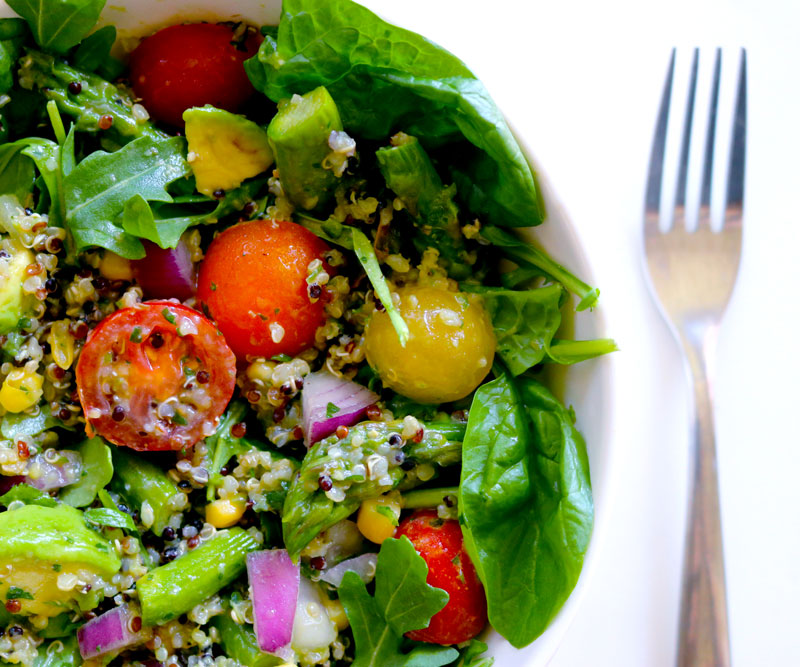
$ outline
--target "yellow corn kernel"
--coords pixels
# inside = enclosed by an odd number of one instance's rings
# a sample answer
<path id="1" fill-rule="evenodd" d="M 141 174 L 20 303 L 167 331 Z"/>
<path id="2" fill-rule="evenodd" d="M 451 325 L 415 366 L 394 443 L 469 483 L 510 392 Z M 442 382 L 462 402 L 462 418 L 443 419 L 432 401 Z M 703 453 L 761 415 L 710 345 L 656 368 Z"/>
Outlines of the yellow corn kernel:
<path id="1" fill-rule="evenodd" d="M 65 370 L 69 369 L 72 364 L 74 357 L 74 339 L 69 332 L 69 320 L 64 319 L 54 322 L 51 327 L 47 340 L 51 347 L 54 362 L 61 368 Z"/>
<path id="2" fill-rule="evenodd" d="M 378 498 L 365 500 L 360 507 L 357 520 L 357 526 L 364 537 L 377 544 L 381 544 L 385 540 L 393 536 L 401 512 L 401 496 L 397 491 L 393 491 Z"/>
<path id="3" fill-rule="evenodd" d="M 336 626 L 340 632 L 345 630 L 349 625 L 349 621 L 342 603 L 337 599 L 330 599 L 323 595 L 323 603 L 330 619 Z"/>
<path id="4" fill-rule="evenodd" d="M 129 281 L 133 280 L 133 273 L 130 261 L 110 251 L 106 250 L 99 264 L 99 271 L 102 276 L 110 280 L 122 280 Z"/>
<path id="5" fill-rule="evenodd" d="M 246 508 L 246 501 L 240 497 L 234 497 L 215 500 L 206 506 L 206 519 L 208 523 L 219 529 L 230 527 L 237 523 L 242 516 Z"/>
<path id="6" fill-rule="evenodd" d="M 42 396 L 43 376 L 35 372 L 28 372 L 23 368 L 11 370 L 0 389 L 0 405 L 8 412 L 21 412 L 37 404 Z"/>

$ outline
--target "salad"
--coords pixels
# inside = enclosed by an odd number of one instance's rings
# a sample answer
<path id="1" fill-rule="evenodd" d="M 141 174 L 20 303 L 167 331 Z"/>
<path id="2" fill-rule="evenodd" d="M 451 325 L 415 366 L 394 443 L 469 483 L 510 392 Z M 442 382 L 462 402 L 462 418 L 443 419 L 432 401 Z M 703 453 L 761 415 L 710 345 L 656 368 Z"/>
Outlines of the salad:
<path id="1" fill-rule="evenodd" d="M 175 24 L 133 41 L 98 23 L 103 0 L 7 0 L 19 17 L 0 20 L 0 597 L 0 662 L 18 665 L 222 665 L 491 666 L 481 634 L 489 625 L 516 647 L 525 647 L 544 631 L 577 582 L 593 525 L 589 460 L 572 411 L 547 387 L 551 369 L 614 351 L 612 340 L 575 341 L 563 336 L 562 315 L 594 307 L 599 293 L 512 230 L 540 224 L 546 216 L 533 172 L 486 90 L 456 57 L 414 33 L 389 25 L 351 0 L 285 0 L 279 26 L 231 22 Z"/>

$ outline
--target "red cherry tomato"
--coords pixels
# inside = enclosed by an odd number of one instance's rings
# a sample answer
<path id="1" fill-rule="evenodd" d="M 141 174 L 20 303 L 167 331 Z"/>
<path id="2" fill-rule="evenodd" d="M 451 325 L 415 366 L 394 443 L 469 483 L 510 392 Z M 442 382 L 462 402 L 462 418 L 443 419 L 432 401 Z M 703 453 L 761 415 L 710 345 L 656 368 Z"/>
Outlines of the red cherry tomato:
<path id="1" fill-rule="evenodd" d="M 194 445 L 200 439 L 213 433 L 235 387 L 236 361 L 223 336 L 207 318 L 191 308 L 172 301 L 150 301 L 114 312 L 99 323 L 89 336 L 78 360 L 76 374 L 78 392 L 87 422 L 87 434 L 97 433 L 117 445 L 127 446 L 137 450 L 177 450 Z"/>
<path id="2" fill-rule="evenodd" d="M 167 27 L 144 39 L 132 53 L 130 59 L 130 77 L 133 88 L 153 118 L 177 127 L 183 127 L 182 113 L 188 108 L 209 104 L 231 111 L 237 111 L 254 91 L 243 67 L 243 61 L 253 56 L 257 51 L 260 39 L 255 33 L 247 35 L 241 44 L 235 43 L 233 30 L 226 25 L 201 23 L 177 25 Z"/>
<path id="3" fill-rule="evenodd" d="M 234 352 L 241 360 L 248 355 L 270 357 L 280 354 L 295 355 L 313 344 L 316 329 L 325 322 L 323 299 L 311 300 L 307 280 L 309 263 L 322 257 L 330 249 L 323 241 L 300 225 L 287 221 L 256 220 L 238 224 L 224 231 L 212 241 L 200 266 L 197 295 L 204 311 L 214 319 Z M 332 269 L 323 262 L 323 268 L 330 274 Z"/>
<path id="4" fill-rule="evenodd" d="M 445 590 L 450 596 L 446 606 L 433 616 L 427 628 L 410 632 L 406 636 L 412 640 L 445 645 L 456 644 L 470 640 L 482 630 L 487 622 L 487 605 L 483 587 L 463 545 L 463 537 L 458 521 L 440 519 L 435 510 L 418 510 L 401 522 L 394 537 L 406 536 L 426 562 L 429 569 L 427 584 Z"/>

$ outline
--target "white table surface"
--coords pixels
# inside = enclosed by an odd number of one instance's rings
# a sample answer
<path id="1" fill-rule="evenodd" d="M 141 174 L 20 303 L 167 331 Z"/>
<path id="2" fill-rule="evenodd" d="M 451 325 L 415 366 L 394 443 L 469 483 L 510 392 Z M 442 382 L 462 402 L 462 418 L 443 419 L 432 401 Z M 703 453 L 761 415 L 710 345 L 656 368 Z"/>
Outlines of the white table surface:
<path id="1" fill-rule="evenodd" d="M 800 519 L 798 515 L 800 440 L 797 431 L 800 361 L 795 333 L 800 329 L 800 207 L 800 4 L 797 0 L 673 1 L 653 3 L 643 0 L 569 1 L 367 0 L 366 4 L 433 39 L 461 57 L 483 81 L 543 165 L 586 246 L 610 326 L 621 347 L 619 368 L 622 385 L 618 398 L 628 408 L 616 432 L 615 497 L 597 566 L 577 615 L 551 663 L 552 667 L 603 666 L 661 667 L 674 664 L 687 483 L 688 395 L 678 352 L 647 295 L 641 275 L 639 236 L 649 146 L 671 46 L 746 46 L 748 50 L 749 102 L 744 248 L 739 280 L 723 329 L 718 358 L 716 413 L 733 661 L 736 666 L 800 665 L 800 576 Z"/>

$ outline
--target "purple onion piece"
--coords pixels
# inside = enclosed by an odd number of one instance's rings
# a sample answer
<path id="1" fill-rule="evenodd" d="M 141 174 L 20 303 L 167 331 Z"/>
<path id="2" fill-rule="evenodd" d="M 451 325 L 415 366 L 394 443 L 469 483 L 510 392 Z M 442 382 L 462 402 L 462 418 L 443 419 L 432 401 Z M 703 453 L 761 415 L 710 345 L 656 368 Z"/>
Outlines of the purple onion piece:
<path id="1" fill-rule="evenodd" d="M 307 447 L 336 431 L 339 426 L 350 426 L 360 421 L 367 409 L 379 399 L 378 395 L 363 386 L 349 380 L 335 376 L 327 371 L 319 371 L 305 376 L 302 394 L 303 428 Z"/>
<path id="2" fill-rule="evenodd" d="M 79 647 L 82 658 L 86 659 L 131 646 L 146 640 L 151 634 L 147 631 L 141 629 L 141 618 L 139 618 L 139 630 L 134 632 L 132 627 L 137 617 L 127 604 L 123 604 L 93 619 L 78 629 L 77 634 Z"/>
<path id="3" fill-rule="evenodd" d="M 377 554 L 373 553 L 368 553 L 352 558 L 348 559 L 322 572 L 320 579 L 338 588 L 342 580 L 345 573 L 349 571 L 356 572 L 366 585 L 371 582 L 375 575 L 377 560 Z"/>
<path id="4" fill-rule="evenodd" d="M 71 450 L 59 450 L 56 458 L 51 460 L 44 454 L 38 454 L 30 459 L 25 478 L 26 483 L 42 491 L 49 491 L 73 484 L 80 480 L 83 467 L 80 455 L 76 452 Z"/>
<path id="5" fill-rule="evenodd" d="M 287 550 L 277 549 L 252 552 L 247 555 L 247 569 L 252 598 L 254 619 L 254 629 L 259 646 L 262 651 L 283 657 L 288 655 L 298 598 L 300 571 L 299 564 L 293 564 Z"/>
<path id="6" fill-rule="evenodd" d="M 183 301 L 193 296 L 196 290 L 196 269 L 191 257 L 191 253 L 187 245 L 181 240 L 174 249 L 163 249 L 150 241 L 142 240 L 147 254 L 143 259 L 132 261 L 135 276 L 143 291 L 146 298 L 162 299 L 171 298 L 176 298 Z"/>

